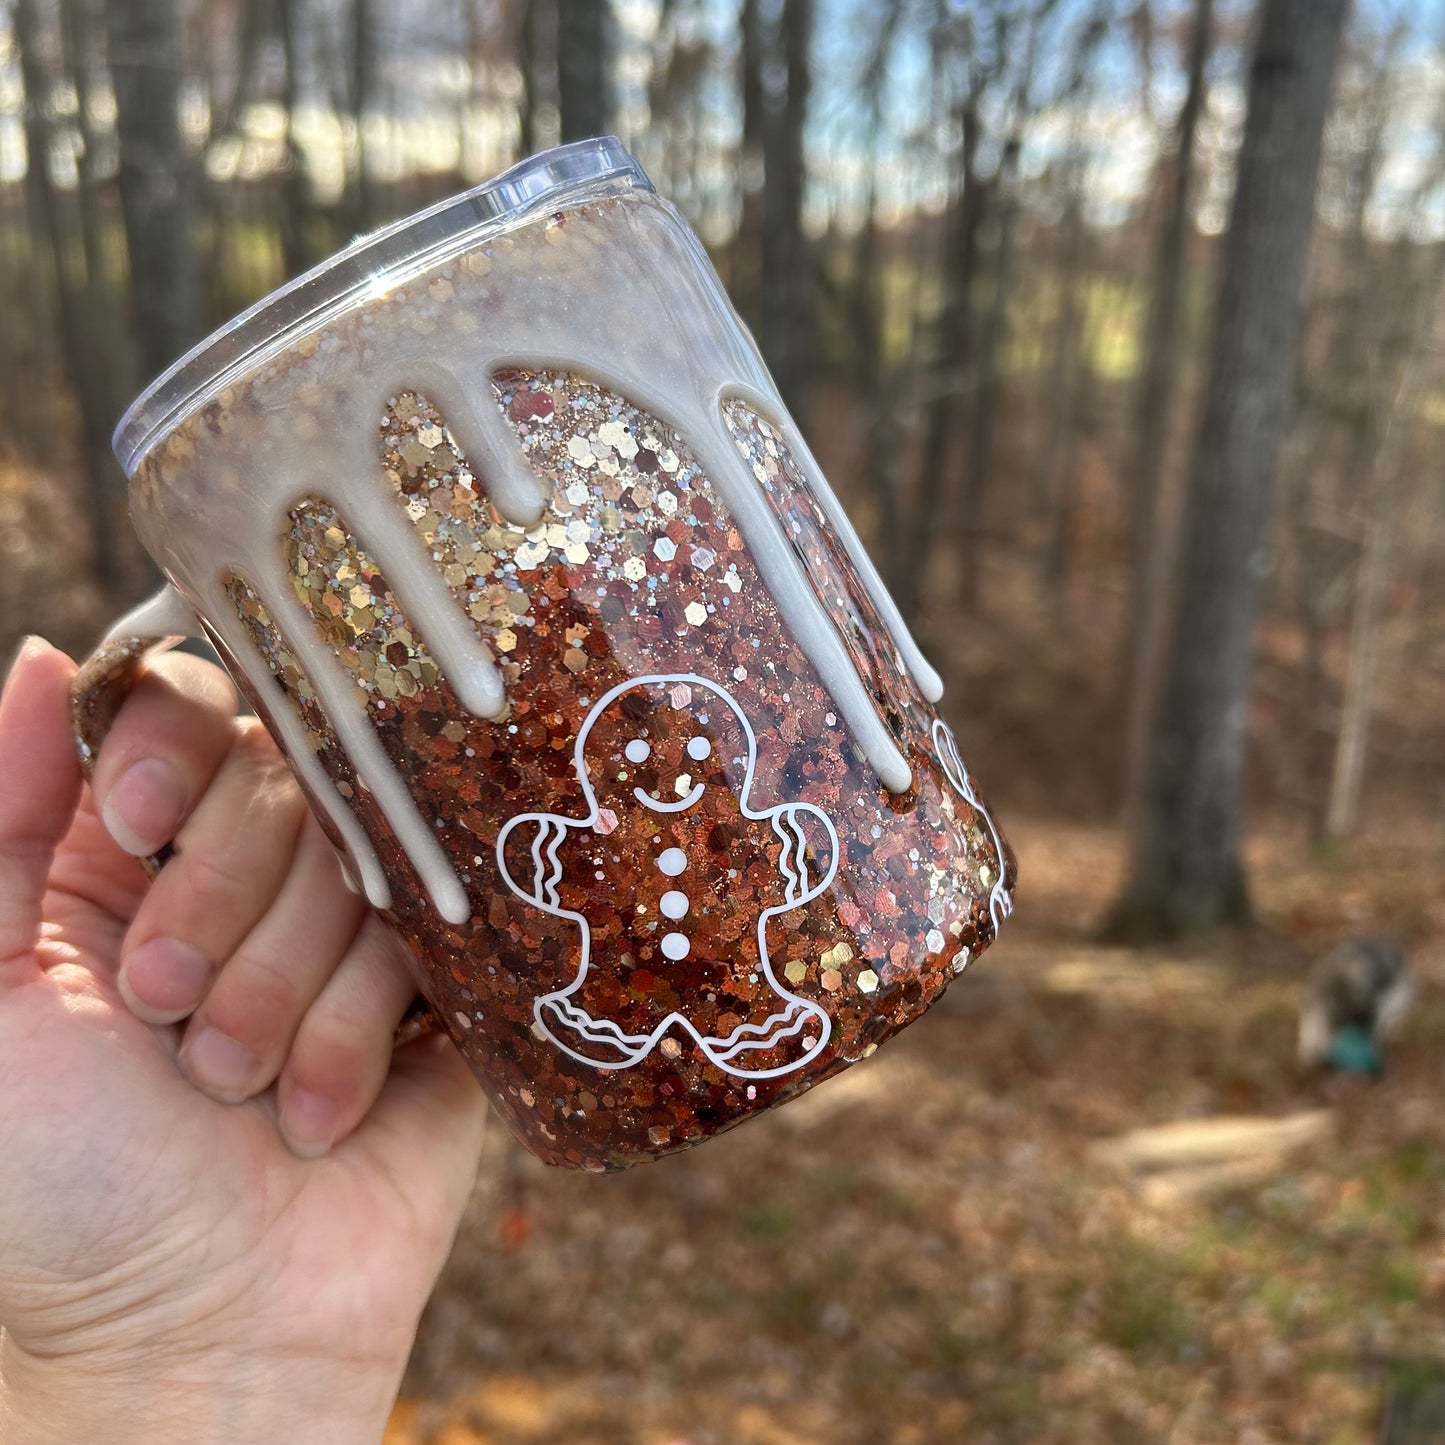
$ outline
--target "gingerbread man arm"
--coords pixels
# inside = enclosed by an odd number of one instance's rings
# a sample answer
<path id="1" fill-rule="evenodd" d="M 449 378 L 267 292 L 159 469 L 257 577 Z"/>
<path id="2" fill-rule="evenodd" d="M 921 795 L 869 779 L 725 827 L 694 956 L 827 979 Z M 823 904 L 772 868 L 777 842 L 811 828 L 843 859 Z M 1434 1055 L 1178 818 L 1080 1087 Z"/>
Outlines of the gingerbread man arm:
<path id="1" fill-rule="evenodd" d="M 988 906 L 996 938 L 1003 922 L 1013 914 L 1013 899 L 1006 882 L 1007 862 L 1003 842 L 990 812 L 978 794 L 971 775 L 961 756 L 952 730 L 940 719 L 935 719 L 932 730 L 935 751 L 945 774 L 955 789 L 978 814 L 986 826 L 995 851 L 995 876 L 990 887 Z"/>
<path id="2" fill-rule="evenodd" d="M 573 823 L 553 813 L 522 813 L 508 820 L 498 836 L 496 853 L 499 869 L 507 885 L 517 894 L 544 911 L 556 914 L 565 914 L 557 889 L 563 873 L 558 851 Z M 522 855 L 530 864 L 523 877 L 517 877 L 508 862 L 507 851 L 513 832 L 524 827 L 531 833 L 531 844 Z M 514 846 L 519 852 L 525 846 L 525 832 L 515 840 Z"/>
<path id="3" fill-rule="evenodd" d="M 805 801 L 782 805 L 770 810 L 773 829 L 783 841 L 783 847 L 778 866 L 785 880 L 786 908 L 798 907 L 817 897 L 832 883 L 837 871 L 841 849 L 834 824 L 823 811 Z"/>

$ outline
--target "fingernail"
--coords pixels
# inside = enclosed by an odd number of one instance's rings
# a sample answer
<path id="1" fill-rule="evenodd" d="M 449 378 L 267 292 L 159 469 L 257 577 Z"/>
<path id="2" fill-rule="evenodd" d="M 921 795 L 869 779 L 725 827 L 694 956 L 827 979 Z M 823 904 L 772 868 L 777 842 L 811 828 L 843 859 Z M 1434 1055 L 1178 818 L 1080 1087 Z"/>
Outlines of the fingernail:
<path id="1" fill-rule="evenodd" d="M 212 977 L 212 961 L 198 949 L 177 939 L 157 936 L 143 944 L 127 957 L 120 972 L 119 983 L 127 1002 L 138 1005 L 151 1022 L 170 1022 L 193 1011 L 203 997 Z"/>
<path id="2" fill-rule="evenodd" d="M 185 1044 L 181 1052 L 181 1059 L 187 1073 L 200 1088 L 226 1102 L 236 1102 L 248 1096 L 260 1062 L 251 1051 L 214 1027 L 206 1027 Z"/>
<path id="3" fill-rule="evenodd" d="M 289 1092 L 282 1109 L 280 1120 L 282 1133 L 292 1151 L 304 1158 L 317 1158 L 328 1152 L 334 1142 L 339 1116 L 339 1106 L 331 1099 L 304 1089 L 296 1089 Z"/>
<path id="4" fill-rule="evenodd" d="M 5 673 L 7 684 L 17 670 L 35 654 L 44 649 L 47 645 L 44 639 L 37 635 L 27 634 L 21 640 Z"/>
<path id="5" fill-rule="evenodd" d="M 109 793 L 102 808 L 102 818 L 112 838 L 125 852 L 138 857 L 153 855 L 172 840 L 183 819 L 186 801 L 185 785 L 175 768 L 165 760 L 152 758 L 133 763 L 121 776 Z"/>
<path id="6" fill-rule="evenodd" d="M 46 645 L 44 639 L 36 634 L 26 634 L 21 638 L 14 655 L 13 663 L 17 663 L 38 651 Z"/>

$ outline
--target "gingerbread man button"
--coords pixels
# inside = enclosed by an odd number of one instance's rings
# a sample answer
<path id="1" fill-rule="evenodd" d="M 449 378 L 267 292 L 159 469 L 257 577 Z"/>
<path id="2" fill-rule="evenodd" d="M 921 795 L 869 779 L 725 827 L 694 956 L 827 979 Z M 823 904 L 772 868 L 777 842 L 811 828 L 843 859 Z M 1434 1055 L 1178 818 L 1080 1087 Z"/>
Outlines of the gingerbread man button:
<path id="1" fill-rule="evenodd" d="M 534 1004 L 535 1029 L 570 1057 L 602 1070 L 636 1066 L 657 1048 L 675 1058 L 690 1043 L 723 1072 L 753 1079 L 783 1075 L 807 1066 L 827 1045 L 832 1021 L 820 1004 L 794 994 L 778 979 L 769 956 L 769 921 L 820 896 L 836 876 L 840 854 L 837 831 L 825 812 L 806 802 L 783 802 L 760 810 L 752 805 L 757 739 L 737 700 L 717 683 L 691 673 L 641 676 L 613 687 L 590 708 L 577 737 L 573 762 L 588 812 L 579 819 L 546 812 L 525 812 L 507 820 L 496 843 L 499 868 L 510 889 L 543 912 L 575 923 L 580 944 L 575 977 Z"/>

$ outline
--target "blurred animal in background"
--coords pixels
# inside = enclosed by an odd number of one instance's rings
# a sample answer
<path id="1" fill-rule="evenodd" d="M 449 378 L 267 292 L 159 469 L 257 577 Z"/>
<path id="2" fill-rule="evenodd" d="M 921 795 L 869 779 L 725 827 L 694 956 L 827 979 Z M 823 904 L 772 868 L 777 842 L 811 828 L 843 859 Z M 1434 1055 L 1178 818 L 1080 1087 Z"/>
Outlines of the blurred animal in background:
<path id="1" fill-rule="evenodd" d="M 1383 1071 L 1383 1043 L 1398 1032 L 1407 1015 L 1414 993 L 1405 954 L 1396 942 L 1382 938 L 1354 938 L 1339 944 L 1319 960 L 1312 972 L 1301 1010 L 1298 1045 L 1299 1063 L 1306 1068 L 1328 1067 L 1343 1072 L 1377 1076 Z"/>

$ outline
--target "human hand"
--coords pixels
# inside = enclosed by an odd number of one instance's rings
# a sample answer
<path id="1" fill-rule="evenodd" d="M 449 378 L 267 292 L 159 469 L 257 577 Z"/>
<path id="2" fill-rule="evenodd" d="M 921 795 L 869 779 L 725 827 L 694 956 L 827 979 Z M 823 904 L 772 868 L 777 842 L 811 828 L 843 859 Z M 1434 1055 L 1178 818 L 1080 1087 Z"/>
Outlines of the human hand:
<path id="1" fill-rule="evenodd" d="M 343 884 L 338 864 L 268 736 L 252 721 L 237 721 L 229 682 L 212 666 L 182 655 L 160 659 L 136 688 L 101 751 L 93 787 L 83 786 L 70 733 L 67 690 L 75 665 L 45 643 L 25 646 L 0 699 L 0 1326 L 0 1445 L 333 1442 L 379 1440 L 424 1303 L 447 1252 L 476 1171 L 485 1106 L 465 1067 L 445 1039 L 431 1037 L 392 1052 L 392 1032 L 412 993 L 401 944 Z M 175 853 L 150 889 L 115 835 L 140 854 L 175 839 Z"/>

